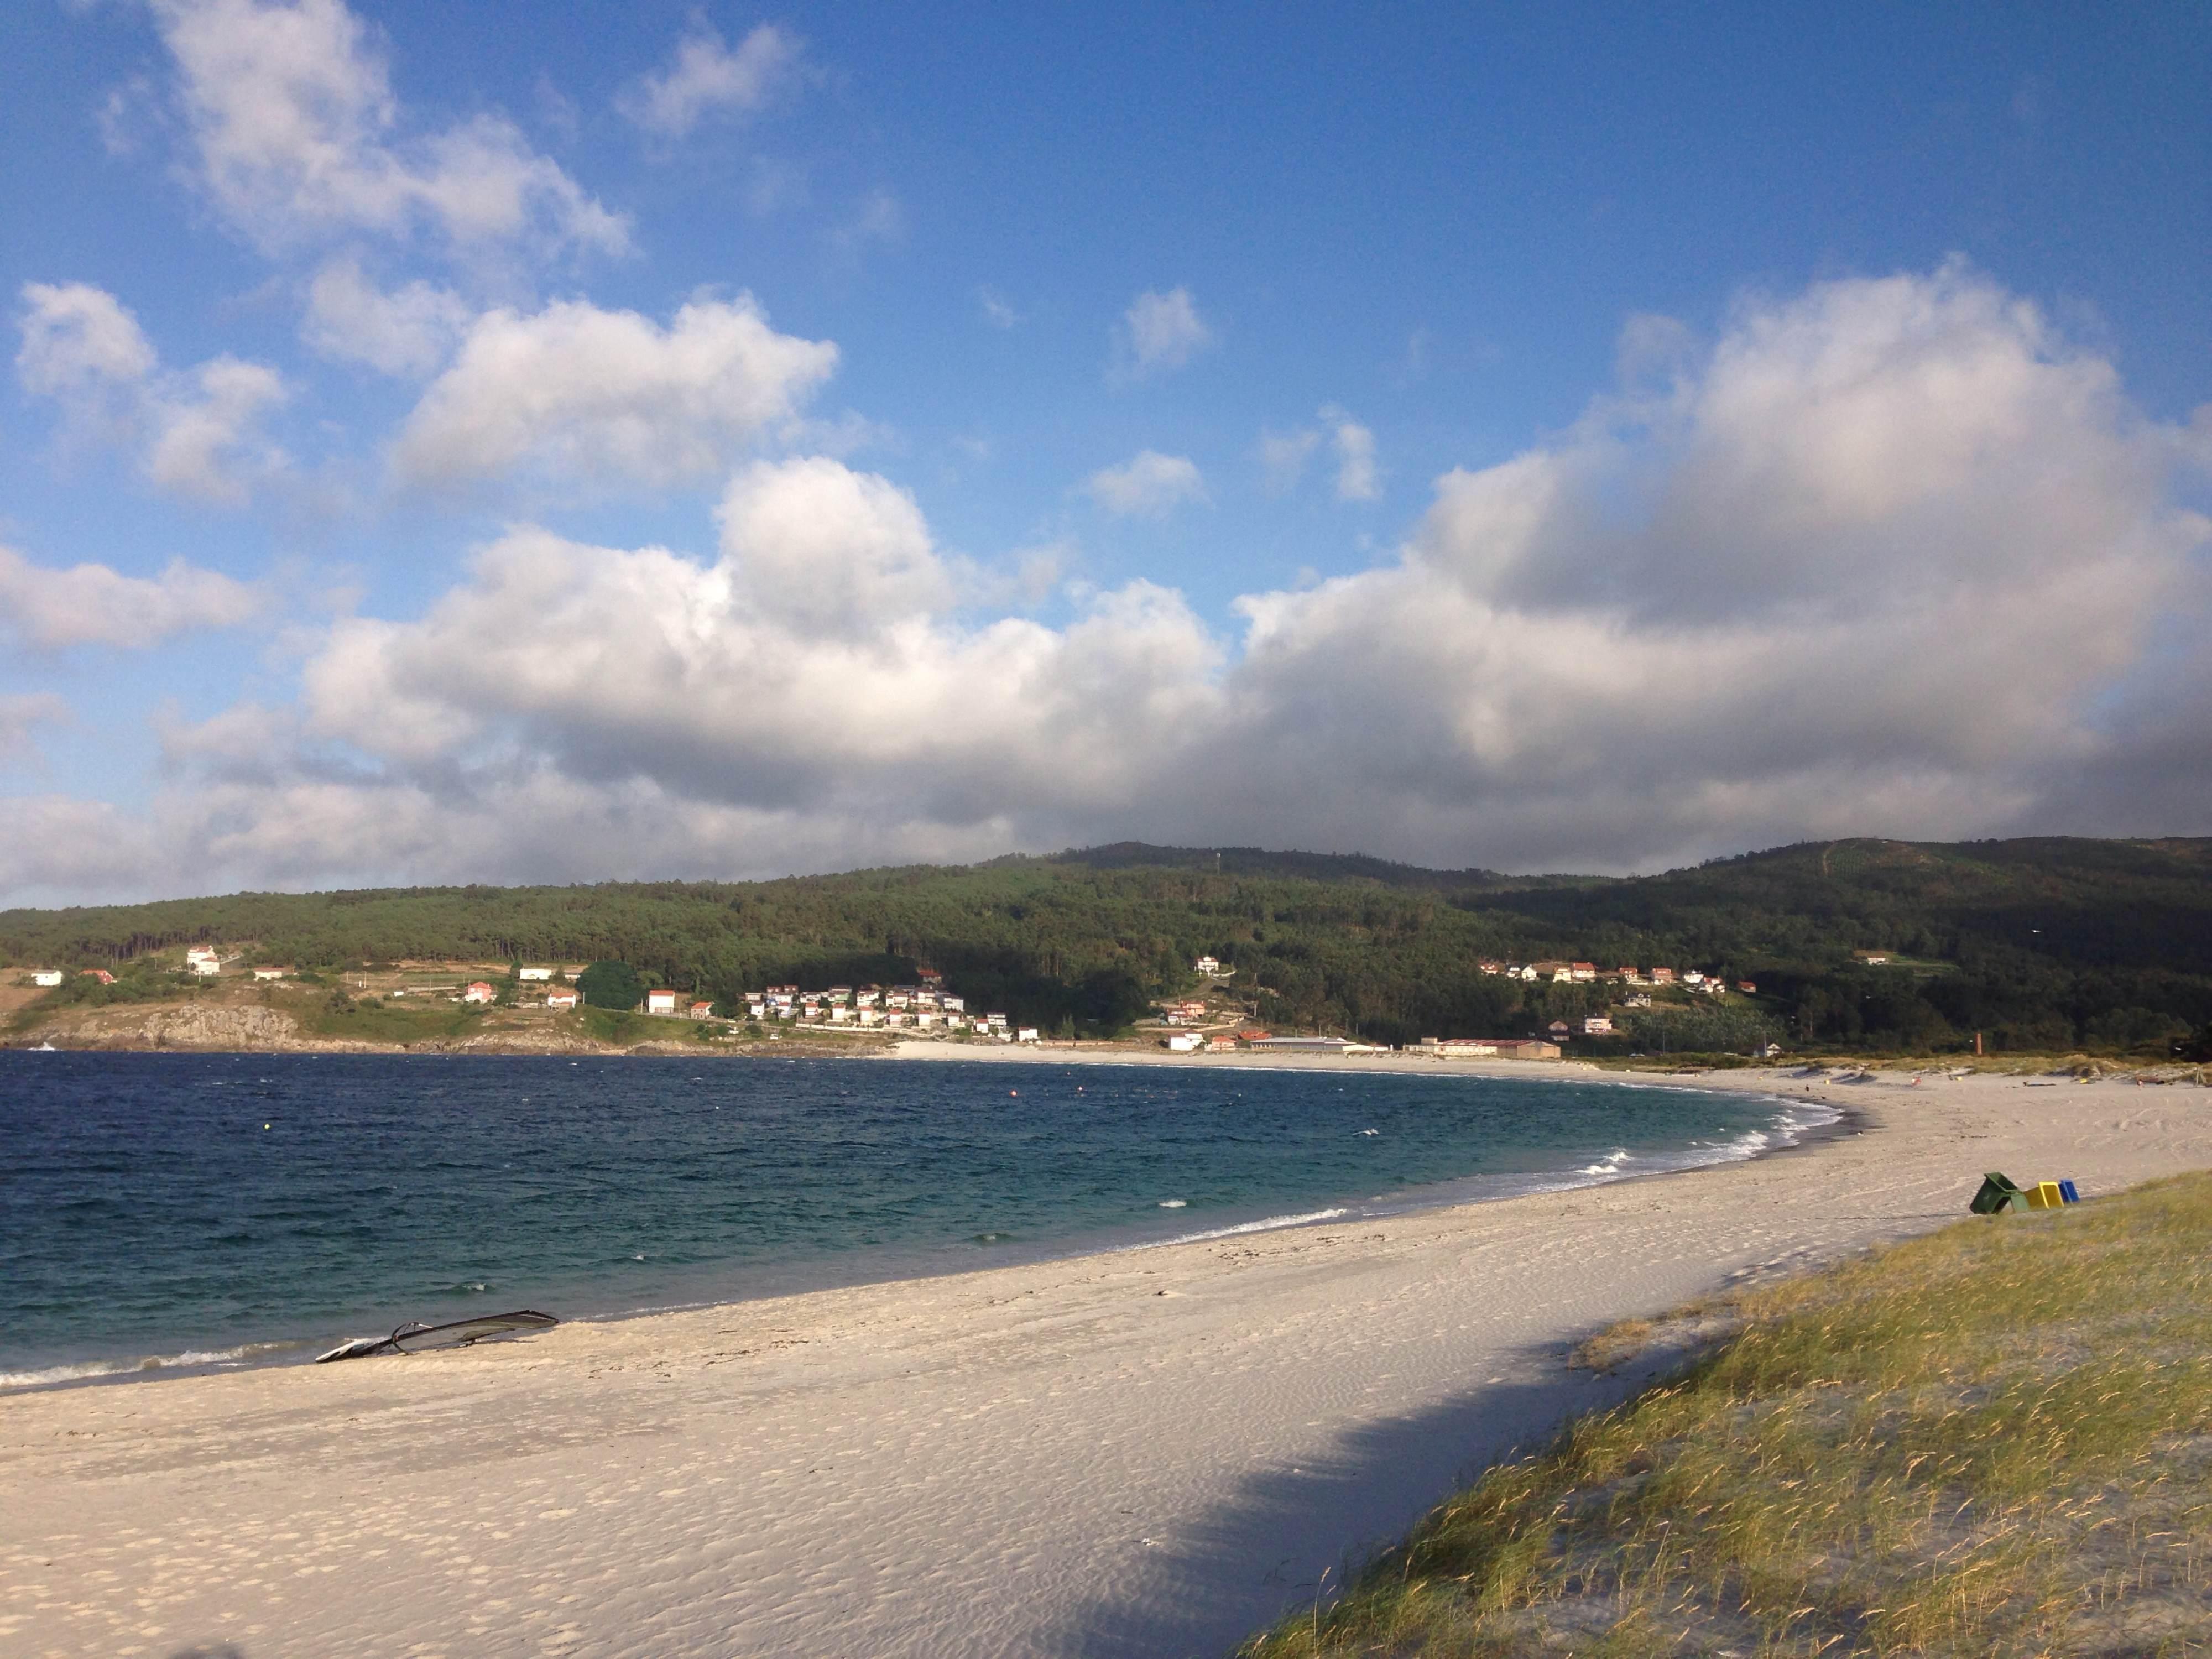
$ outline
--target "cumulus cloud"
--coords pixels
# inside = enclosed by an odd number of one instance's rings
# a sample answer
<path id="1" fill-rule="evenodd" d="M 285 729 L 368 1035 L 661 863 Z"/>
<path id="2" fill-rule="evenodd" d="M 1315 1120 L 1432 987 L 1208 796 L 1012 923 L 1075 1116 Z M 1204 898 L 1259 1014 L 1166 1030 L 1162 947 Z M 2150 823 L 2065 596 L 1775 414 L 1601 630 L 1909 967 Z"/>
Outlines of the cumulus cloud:
<path id="1" fill-rule="evenodd" d="M 1749 299 L 1656 390 L 1607 394 L 1571 430 L 1496 465 L 1449 471 L 1395 556 L 1375 568 L 1239 601 L 1240 635 L 1209 629 L 1176 593 L 1139 581 L 1089 599 L 1069 622 L 964 621 L 963 576 L 895 484 L 820 458 L 747 465 L 729 488 L 712 555 L 584 545 L 520 527 L 480 550 L 461 583 L 416 620 L 343 619 L 304 665 L 302 701 L 269 732 L 179 738 L 180 781 L 134 833 L 234 882 L 744 874 L 1116 838 L 1368 848 L 1414 860 L 1518 868 L 1636 868 L 1814 836 L 1950 836 L 2071 829 L 2212 830 L 2212 677 L 2197 671 L 2212 526 L 2187 504 L 2199 439 L 2134 408 L 2107 361 L 2070 346 L 2035 309 L 1962 265 L 1922 275 L 1825 283 L 1792 297 Z M 0 835 L 0 884 L 43 891 L 70 877 L 24 835 Z M 62 822 L 53 804 L 8 803 L 1 811 Z M 2162 786 L 2147 809 L 2126 793 L 2154 775 Z"/>
<path id="2" fill-rule="evenodd" d="M 223 506 L 243 505 L 255 484 L 285 469 L 285 453 L 260 429 L 264 415 L 285 402 L 289 393 L 282 378 L 269 368 L 223 355 L 182 373 L 165 373 L 136 319 L 112 295 L 88 285 L 32 283 L 22 288 L 17 375 L 27 391 L 54 399 L 62 412 L 65 437 L 137 447 L 146 478 L 165 492 Z"/>
<path id="3" fill-rule="evenodd" d="M 1200 471 L 1188 458 L 1167 455 L 1146 449 L 1119 466 L 1103 469 L 1091 476 L 1084 489 L 1104 509 L 1121 516 L 1164 517 L 1182 503 L 1203 503 L 1209 498 Z"/>
<path id="4" fill-rule="evenodd" d="M 756 26 L 733 52 L 709 23 L 698 19 L 678 46 L 674 63 L 660 74 L 646 76 L 624 91 L 617 102 L 621 113 L 640 127 L 665 138 L 681 138 L 708 117 L 751 115 L 772 103 L 801 75 L 801 42 L 791 33 L 771 23 Z"/>
<path id="5" fill-rule="evenodd" d="M 1117 329 L 1117 351 L 1121 373 L 1139 380 L 1183 368 L 1198 354 L 1214 343 L 1215 336 L 1199 314 L 1189 289 L 1179 287 L 1165 292 L 1148 291 L 1139 295 L 1125 313 Z"/>
<path id="6" fill-rule="evenodd" d="M 565 486 L 659 485 L 708 476 L 761 432 L 790 420 L 838 361 L 836 345 L 777 333 L 748 296 L 728 301 L 698 301 L 684 306 L 665 328 L 634 312 L 604 310 L 583 301 L 559 301 L 532 315 L 495 308 L 472 322 L 453 363 L 431 384 L 398 436 L 392 462 L 403 482 L 446 487 L 524 471 Z"/>
<path id="7" fill-rule="evenodd" d="M 1380 493 L 1375 439 L 1370 430 L 1334 406 L 1324 406 L 1319 417 L 1329 424 L 1330 440 L 1339 463 L 1334 491 L 1339 500 L 1361 501 L 1375 500 Z"/>
<path id="8" fill-rule="evenodd" d="M 348 258 L 326 262 L 311 282 L 302 337 L 312 349 L 330 359 L 362 363 L 390 376 L 426 378 L 445 362 L 472 319 L 471 308 L 456 294 L 417 279 L 391 293 L 382 290 L 365 275 L 357 259 Z"/>
<path id="9" fill-rule="evenodd" d="M 0 696 L 0 763 L 14 763 L 36 754 L 34 732 L 38 726 L 66 722 L 71 714 L 65 700 L 51 692 Z"/>
<path id="10" fill-rule="evenodd" d="M 218 211 L 246 238 L 271 251 L 363 231 L 403 236 L 427 226 L 463 251 L 526 240 L 618 252 L 629 245 L 626 222 L 604 208 L 504 117 L 487 112 L 438 131 L 405 135 L 384 53 L 360 18 L 337 0 L 154 0 L 154 15 L 177 70 L 177 98 L 193 150 L 195 179 Z"/>
<path id="11" fill-rule="evenodd" d="M 46 651 L 90 644 L 121 648 L 143 648 L 185 631 L 233 627 L 252 619 L 264 608 L 264 596 L 258 587 L 174 560 L 155 578 L 129 577 L 102 563 L 83 563 L 60 568 L 38 565 L 11 549 L 0 545 L 0 624 L 24 643 Z"/>

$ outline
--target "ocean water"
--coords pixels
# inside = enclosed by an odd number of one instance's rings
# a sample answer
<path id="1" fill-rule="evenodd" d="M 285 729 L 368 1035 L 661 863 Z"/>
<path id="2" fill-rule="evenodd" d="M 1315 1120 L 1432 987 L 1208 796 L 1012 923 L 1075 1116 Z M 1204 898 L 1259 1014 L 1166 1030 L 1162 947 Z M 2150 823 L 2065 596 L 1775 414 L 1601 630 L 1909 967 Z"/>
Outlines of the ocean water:
<path id="1" fill-rule="evenodd" d="M 1753 1156 L 1826 1118 L 1810 1104 L 1665 1085 L 1362 1073 L 824 1060 L 115 1054 L 0 1053 L 0 1388 L 304 1358 L 343 1337 L 528 1305 L 570 1318 L 595 1317 L 1194 1237 L 1373 1215 Z"/>

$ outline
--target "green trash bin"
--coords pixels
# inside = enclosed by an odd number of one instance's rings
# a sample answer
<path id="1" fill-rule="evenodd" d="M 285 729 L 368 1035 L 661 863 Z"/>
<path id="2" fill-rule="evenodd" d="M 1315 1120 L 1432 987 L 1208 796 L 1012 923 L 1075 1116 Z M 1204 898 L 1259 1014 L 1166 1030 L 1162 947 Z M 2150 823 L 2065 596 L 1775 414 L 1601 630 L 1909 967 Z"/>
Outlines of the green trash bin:
<path id="1" fill-rule="evenodd" d="M 1971 1212 L 1985 1215 L 2015 1210 L 2024 1210 L 2027 1207 L 2026 1194 L 2001 1172 L 1987 1172 L 1970 1206 Z"/>

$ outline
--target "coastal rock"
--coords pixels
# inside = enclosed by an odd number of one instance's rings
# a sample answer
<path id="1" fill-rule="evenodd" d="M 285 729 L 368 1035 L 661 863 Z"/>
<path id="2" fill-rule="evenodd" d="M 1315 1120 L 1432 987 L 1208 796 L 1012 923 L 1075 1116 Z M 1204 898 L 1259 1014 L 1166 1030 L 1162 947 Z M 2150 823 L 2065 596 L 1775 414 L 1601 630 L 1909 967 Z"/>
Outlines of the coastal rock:
<path id="1" fill-rule="evenodd" d="M 148 1006 L 124 1006 L 94 1009 L 53 1024 L 47 1036 L 58 1046 L 76 1048 L 162 1048 L 231 1050 L 292 1046 L 297 1035 L 296 1023 L 289 1013 L 258 1005 L 165 1004 Z"/>

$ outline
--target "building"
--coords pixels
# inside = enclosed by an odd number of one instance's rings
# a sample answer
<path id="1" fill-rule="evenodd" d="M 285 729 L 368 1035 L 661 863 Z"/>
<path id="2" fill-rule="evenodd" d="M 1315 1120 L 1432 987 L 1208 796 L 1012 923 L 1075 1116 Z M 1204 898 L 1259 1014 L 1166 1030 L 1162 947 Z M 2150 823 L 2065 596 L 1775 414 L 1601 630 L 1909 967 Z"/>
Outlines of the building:
<path id="1" fill-rule="evenodd" d="M 252 976 L 257 981 L 280 981 L 290 976 L 294 971 L 291 968 L 264 966 L 252 969 Z"/>
<path id="2" fill-rule="evenodd" d="M 1583 1035 L 1591 1036 L 1609 1036 L 1613 1035 L 1613 1025 L 1610 1018 L 1603 1016 L 1589 1016 L 1583 1021 Z"/>
<path id="3" fill-rule="evenodd" d="M 577 1006 L 579 1002 L 579 994 L 572 988 L 556 988 L 547 990 L 544 1006 L 555 1009 L 572 1009 Z"/>
<path id="4" fill-rule="evenodd" d="M 58 987 L 63 981 L 64 975 L 61 969 L 33 969 L 32 973 L 33 983 L 37 986 L 46 988 Z"/>
<path id="5" fill-rule="evenodd" d="M 1503 963 L 1494 960 L 1482 960 L 1477 963 L 1479 970 L 1482 975 L 1497 975 L 1504 971 Z"/>
<path id="6" fill-rule="evenodd" d="M 1345 1038 L 1328 1036 L 1276 1036 L 1263 1034 L 1249 1040 L 1247 1046 L 1255 1051 L 1340 1054 L 1352 1048 L 1365 1046 L 1353 1044 Z"/>
<path id="7" fill-rule="evenodd" d="M 672 990 L 648 990 L 646 1000 L 646 1011 L 648 1014 L 673 1016 L 677 1011 L 678 994 Z"/>
<path id="8" fill-rule="evenodd" d="M 1015 1040 L 1019 1042 L 1034 1043 L 1040 1042 L 1040 1034 L 1037 1029 L 1024 1027 L 1018 1030 Z"/>
<path id="9" fill-rule="evenodd" d="M 1560 1059 L 1562 1051 L 1558 1044 L 1536 1039 L 1500 1040 L 1498 1045 L 1499 1058 L 1528 1060 Z"/>
<path id="10" fill-rule="evenodd" d="M 1199 1051 L 1204 1041 L 1198 1034 L 1192 1032 L 1176 1032 L 1161 1039 L 1163 1046 L 1173 1053 L 1188 1053 Z"/>
<path id="11" fill-rule="evenodd" d="M 95 968 L 80 970 L 79 977 L 93 977 L 103 985 L 112 985 L 115 981 L 115 975 L 106 969 Z"/>
<path id="12" fill-rule="evenodd" d="M 1557 983 L 1571 983 L 1573 980 L 1573 967 L 1568 962 L 1542 961 L 1531 964 L 1528 975 L 1538 981 L 1548 981 Z"/>
<path id="13" fill-rule="evenodd" d="M 523 981 L 550 981 L 555 970 L 549 967 L 537 967 L 525 966 L 519 969 L 518 978 Z"/>
<path id="14" fill-rule="evenodd" d="M 1594 983 L 1598 975 L 1595 964 L 1588 962 L 1575 962 L 1569 964 L 1572 981 L 1577 983 Z"/>
<path id="15" fill-rule="evenodd" d="M 191 947 L 187 950 L 185 960 L 188 971 L 204 976 L 213 976 L 220 972 L 220 959 L 215 949 L 205 947 Z"/>
<path id="16" fill-rule="evenodd" d="M 1445 1059 L 1495 1057 L 1498 1052 L 1498 1043 L 1493 1040 L 1467 1038 L 1446 1039 L 1425 1038 L 1419 1047 Z"/>
<path id="17" fill-rule="evenodd" d="M 690 1005 L 690 1018 L 696 1020 L 708 1018 L 713 1016 L 714 1005 L 710 1000 L 695 1000 Z"/>
<path id="18" fill-rule="evenodd" d="M 1755 994 L 1757 989 L 1756 981 L 1747 979 L 1739 981 L 1737 986 L 1739 992 L 1745 994 Z"/>
<path id="19" fill-rule="evenodd" d="M 1237 1039 L 1233 1035 L 1221 1034 L 1206 1038 L 1204 1047 L 1207 1053 L 1235 1053 L 1239 1046 Z"/>
<path id="20" fill-rule="evenodd" d="M 918 979 L 923 988 L 933 991 L 941 988 L 943 981 L 943 974 L 933 967 L 918 965 L 916 971 Z"/>
<path id="21" fill-rule="evenodd" d="M 1552 1021 L 1547 1030 L 1553 1042 L 1565 1042 L 1571 1035 L 1571 1029 L 1564 1019 Z"/>
<path id="22" fill-rule="evenodd" d="M 1650 971 L 1650 982 L 1656 986 L 1674 984 L 1676 976 L 1674 969 L 1666 967 L 1655 967 Z"/>
<path id="23" fill-rule="evenodd" d="M 1882 965 L 1889 961 L 1889 954 L 1886 951 L 1861 950 L 1854 952 L 1855 959 L 1863 965 Z"/>
<path id="24" fill-rule="evenodd" d="M 495 1000 L 495 993 L 492 985 L 485 981 L 473 981 L 465 987 L 460 999 L 464 1003 L 475 1004 L 489 1004 Z"/>

